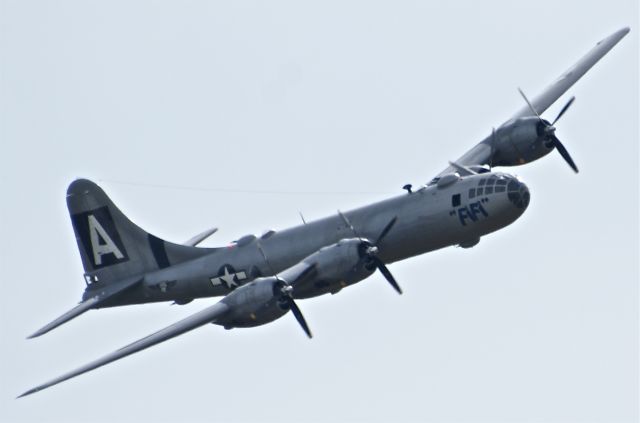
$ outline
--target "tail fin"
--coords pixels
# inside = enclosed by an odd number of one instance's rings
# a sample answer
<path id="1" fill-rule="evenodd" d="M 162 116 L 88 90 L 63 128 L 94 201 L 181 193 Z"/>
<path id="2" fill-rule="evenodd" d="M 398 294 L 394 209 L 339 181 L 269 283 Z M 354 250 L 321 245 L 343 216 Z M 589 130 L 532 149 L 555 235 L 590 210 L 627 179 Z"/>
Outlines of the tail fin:
<path id="1" fill-rule="evenodd" d="M 146 232 L 128 219 L 114 204 L 99 186 L 89 180 L 79 179 L 71 183 L 67 191 L 67 204 L 83 264 L 87 283 L 99 282 L 107 284 L 162 268 L 211 253 L 211 249 L 191 247 L 166 242 Z"/>

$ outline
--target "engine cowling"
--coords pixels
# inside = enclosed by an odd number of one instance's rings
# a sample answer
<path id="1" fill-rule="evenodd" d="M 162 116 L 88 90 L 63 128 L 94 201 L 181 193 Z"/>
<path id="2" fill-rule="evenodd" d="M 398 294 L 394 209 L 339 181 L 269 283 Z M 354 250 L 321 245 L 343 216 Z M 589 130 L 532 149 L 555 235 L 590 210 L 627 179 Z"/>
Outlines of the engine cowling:
<path id="1" fill-rule="evenodd" d="M 492 166 L 516 166 L 531 162 L 540 158 L 550 153 L 554 147 L 545 136 L 544 127 L 546 121 L 541 121 L 537 116 L 520 118 L 509 122 L 497 129 L 488 142 L 493 148 Z"/>
<path id="2" fill-rule="evenodd" d="M 229 312 L 215 322 L 215 323 L 223 326 L 227 329 L 238 327 L 252 327 L 262 325 L 273 321 L 281 317 L 291 309 L 287 306 L 286 302 L 281 301 L 281 289 L 284 282 L 275 277 L 266 277 L 257 279 L 245 285 L 238 287 L 220 301 L 229 307 Z"/>
<path id="3" fill-rule="evenodd" d="M 303 263 L 315 266 L 316 272 L 313 278 L 295 285 L 294 298 L 307 298 L 330 293 L 336 293 L 346 286 L 359 282 L 372 274 L 377 269 L 368 262 L 365 249 L 371 244 L 366 240 L 355 238 L 348 238 L 323 248 L 304 259 Z"/>
<path id="4" fill-rule="evenodd" d="M 228 329 L 234 328 L 259 326 L 273 321 L 285 315 L 291 308 L 291 303 L 287 296 L 298 298 L 306 298 L 313 297 L 327 293 L 336 293 L 344 287 L 360 281 L 371 275 L 377 268 L 368 260 L 367 248 L 371 248 L 371 243 L 367 239 L 354 238 L 343 239 L 336 243 L 322 248 L 304 259 L 298 266 L 305 268 L 314 268 L 313 276 L 296 282 L 292 287 L 288 287 L 287 282 L 275 276 L 257 279 L 237 288 L 220 301 L 229 307 L 229 312 L 213 323 L 221 325 Z"/>
<path id="5" fill-rule="evenodd" d="M 228 329 L 239 327 L 252 327 L 262 325 L 278 319 L 291 310 L 298 321 L 309 337 L 313 336 L 293 298 L 307 298 L 329 293 L 336 293 L 346 286 L 359 282 L 372 274 L 376 269 L 380 270 L 386 279 L 398 293 L 403 293 L 394 278 L 381 260 L 377 257 L 378 247 L 368 239 L 362 238 L 341 239 L 335 244 L 324 247 L 307 257 L 301 262 L 271 277 L 260 278 L 237 288 L 220 301 L 228 307 L 227 311 L 213 322 Z M 377 240 L 379 242 L 394 224 L 396 219 L 394 217 L 386 226 Z"/>

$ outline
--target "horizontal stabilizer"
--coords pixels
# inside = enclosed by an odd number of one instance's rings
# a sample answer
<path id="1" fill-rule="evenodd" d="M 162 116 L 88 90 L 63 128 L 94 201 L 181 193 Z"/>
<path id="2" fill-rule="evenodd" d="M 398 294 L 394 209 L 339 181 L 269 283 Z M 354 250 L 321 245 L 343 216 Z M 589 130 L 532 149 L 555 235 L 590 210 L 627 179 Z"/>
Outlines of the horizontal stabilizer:
<path id="1" fill-rule="evenodd" d="M 195 247 L 196 246 L 207 238 L 213 234 L 218 231 L 218 228 L 211 228 L 196 235 L 187 241 L 183 243 L 184 244 L 182 245 Z"/>
<path id="2" fill-rule="evenodd" d="M 143 280 L 139 277 L 135 277 L 111 284 L 101 291 L 96 295 L 91 297 L 80 303 L 50 323 L 46 325 L 28 337 L 30 339 L 40 336 L 78 316 L 91 309 L 96 307 L 104 301 L 125 290 L 132 287 Z"/>

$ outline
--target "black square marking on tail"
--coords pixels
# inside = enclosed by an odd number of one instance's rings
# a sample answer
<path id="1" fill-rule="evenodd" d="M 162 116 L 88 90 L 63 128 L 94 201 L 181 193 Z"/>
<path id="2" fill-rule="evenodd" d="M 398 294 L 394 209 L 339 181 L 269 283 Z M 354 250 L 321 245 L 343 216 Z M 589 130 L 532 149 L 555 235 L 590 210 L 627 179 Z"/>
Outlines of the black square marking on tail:
<path id="1" fill-rule="evenodd" d="M 79 238 L 85 254 L 92 266 L 97 269 L 128 261 L 129 257 L 107 206 L 104 206 L 93 210 L 72 215 L 71 218 L 76 234 Z"/>

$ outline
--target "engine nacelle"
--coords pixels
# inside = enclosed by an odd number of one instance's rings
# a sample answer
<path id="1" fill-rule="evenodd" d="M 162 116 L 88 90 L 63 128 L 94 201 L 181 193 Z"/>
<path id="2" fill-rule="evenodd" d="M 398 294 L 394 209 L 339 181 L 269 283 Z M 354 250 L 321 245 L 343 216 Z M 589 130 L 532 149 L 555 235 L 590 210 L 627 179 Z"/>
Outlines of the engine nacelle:
<path id="1" fill-rule="evenodd" d="M 220 301 L 229 307 L 229 312 L 213 323 L 221 325 L 228 329 L 236 327 L 252 327 L 262 325 L 273 321 L 281 317 L 289 311 L 289 307 L 279 301 L 279 287 L 283 282 L 274 277 L 266 277 L 257 279 L 245 285 L 238 287 Z"/>
<path id="2" fill-rule="evenodd" d="M 493 158 L 491 161 L 493 166 L 516 166 L 531 162 L 544 156 L 553 150 L 553 145 L 545 138 L 544 123 L 535 117 L 524 117 L 510 121 L 496 130 L 494 138 L 489 140 L 489 145 L 493 144 Z"/>
<path id="3" fill-rule="evenodd" d="M 375 270 L 375 266 L 368 262 L 365 256 L 365 250 L 370 244 L 363 240 L 356 238 L 348 238 L 323 248 L 304 259 L 303 264 L 314 265 L 316 271 L 314 277 L 296 284 L 294 288 L 294 298 L 307 298 L 329 293 L 336 293 L 346 286 L 356 283 L 370 276 Z"/>
<path id="4" fill-rule="evenodd" d="M 346 286 L 359 282 L 372 274 L 376 268 L 367 258 L 366 249 L 371 247 L 371 242 L 353 237 L 352 239 L 343 239 L 334 244 L 324 247 L 307 257 L 297 265 L 307 269 L 312 266 L 314 270 L 311 276 L 298 281 L 293 286 L 293 298 L 306 298 L 313 297 L 327 293 L 336 293 Z M 262 325 L 273 321 L 283 316 L 289 311 L 290 307 L 282 298 L 282 286 L 286 283 L 275 277 L 267 277 L 258 279 L 237 288 L 220 301 L 229 307 L 229 312 L 213 323 L 221 325 L 228 329 L 236 327 L 250 327 Z M 282 273 L 286 278 L 287 271 Z"/>

